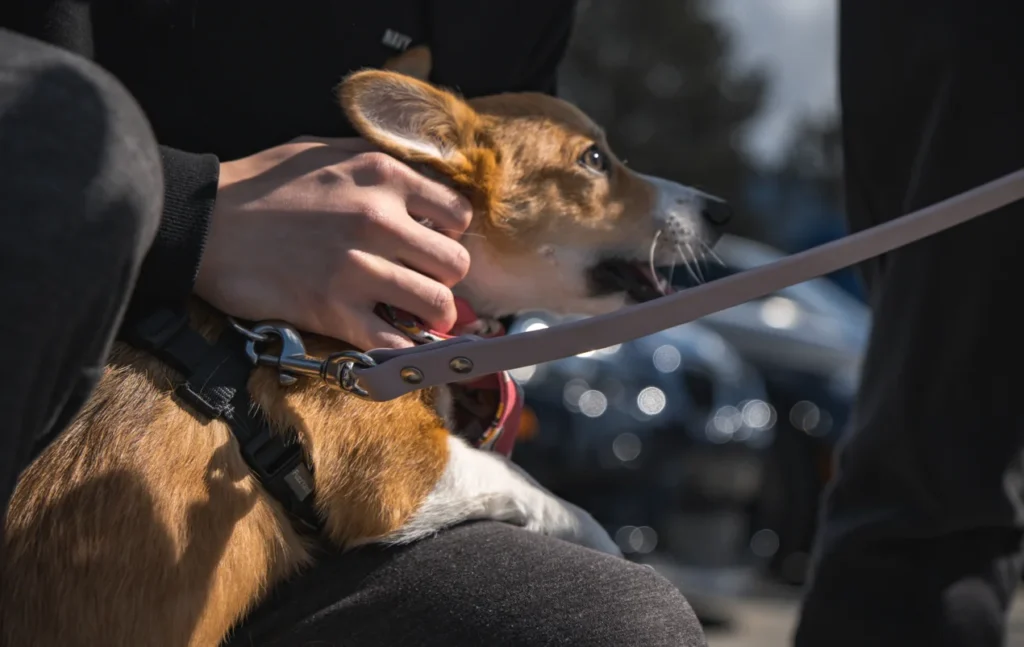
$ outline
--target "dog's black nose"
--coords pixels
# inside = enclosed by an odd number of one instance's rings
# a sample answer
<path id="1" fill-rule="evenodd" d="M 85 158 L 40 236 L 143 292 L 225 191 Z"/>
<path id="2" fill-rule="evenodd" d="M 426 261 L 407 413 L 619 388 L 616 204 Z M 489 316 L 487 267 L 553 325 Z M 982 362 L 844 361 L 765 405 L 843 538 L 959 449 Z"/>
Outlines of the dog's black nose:
<path id="1" fill-rule="evenodd" d="M 711 196 L 703 196 L 704 203 L 701 212 L 704 218 L 713 224 L 719 226 L 724 225 L 730 221 L 733 215 L 733 208 L 726 202 L 718 198 Z"/>

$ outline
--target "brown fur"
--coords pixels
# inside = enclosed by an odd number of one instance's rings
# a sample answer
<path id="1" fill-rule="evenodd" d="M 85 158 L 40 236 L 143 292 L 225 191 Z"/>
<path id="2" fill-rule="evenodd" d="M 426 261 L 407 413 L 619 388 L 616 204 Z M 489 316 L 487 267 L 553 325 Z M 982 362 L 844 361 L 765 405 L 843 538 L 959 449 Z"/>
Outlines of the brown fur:
<path id="1" fill-rule="evenodd" d="M 118 344 L 95 393 L 70 427 L 22 475 L 9 510 L 0 584 L 0 642 L 5 645 L 215 646 L 271 586 L 311 561 L 309 552 L 279 507 L 250 476 L 227 427 L 219 421 L 200 422 L 172 399 L 173 372 L 147 355 Z M 506 95 L 467 102 L 410 78 L 370 70 L 353 75 L 341 88 L 342 106 L 362 135 L 409 163 L 426 163 L 462 189 L 476 206 L 473 231 L 505 259 L 527 261 L 541 243 L 649 240 L 653 230 L 638 216 L 650 210 L 651 190 L 615 160 L 612 176 L 602 183 L 574 162 L 581 152 L 604 137 L 582 113 L 566 104 L 539 95 Z M 384 536 L 403 526 L 433 487 L 447 463 L 446 428 L 432 406 L 431 393 L 417 393 L 384 404 L 362 400 L 306 379 L 291 387 L 281 387 L 273 370 L 261 368 L 250 379 L 251 392 L 277 428 L 294 427 L 315 469 L 316 500 L 330 540 L 342 547 Z M 450 153 L 442 162 L 382 138 L 367 117 L 369 110 L 399 110 L 414 131 L 427 133 Z M 192 306 L 193 324 L 212 339 L 222 327 L 224 317 L 197 301 Z M 307 347 L 314 356 L 346 348 L 342 342 L 309 337 Z"/>
<path id="2" fill-rule="evenodd" d="M 172 371 L 143 353 L 119 344 L 97 389 L 71 427 L 24 472 L 12 501 L 8 521 L 0 601 L 3 617 L 3 645 L 69 645 L 113 645 L 215 645 L 272 584 L 309 561 L 307 549 L 278 506 L 249 475 L 227 426 L 218 420 L 203 424 L 171 398 Z M 309 380 L 291 389 L 280 388 L 274 371 L 259 368 L 250 381 L 251 392 L 278 429 L 296 428 L 315 468 L 317 499 L 330 539 L 343 546 L 359 539 L 380 537 L 400 527 L 433 486 L 446 461 L 445 430 L 420 393 L 377 404 L 345 395 Z M 198 302 L 193 305 L 196 327 L 214 337 L 220 317 Z M 315 338 L 308 343 L 313 354 L 342 348 L 338 342 Z"/>

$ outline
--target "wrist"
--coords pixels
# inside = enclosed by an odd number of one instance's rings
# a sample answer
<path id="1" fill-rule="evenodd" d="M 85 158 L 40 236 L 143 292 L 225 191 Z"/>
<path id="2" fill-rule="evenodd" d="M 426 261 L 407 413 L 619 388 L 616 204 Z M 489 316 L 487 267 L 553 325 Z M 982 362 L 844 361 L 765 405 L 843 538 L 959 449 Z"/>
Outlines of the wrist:
<path id="1" fill-rule="evenodd" d="M 228 188 L 246 178 L 251 176 L 252 172 L 246 172 L 248 157 L 241 159 L 224 162 L 220 162 L 219 167 L 219 173 L 217 187 L 218 194 L 224 189 Z"/>
<path id="2" fill-rule="evenodd" d="M 219 163 L 219 171 L 215 198 L 209 220 L 207 240 L 198 264 L 195 282 L 195 291 L 197 295 L 208 301 L 216 303 L 223 290 L 221 277 L 232 265 L 232 240 L 238 237 L 237 225 L 231 224 L 237 221 L 236 216 L 244 210 L 244 205 L 247 201 L 244 183 L 259 175 L 262 170 L 258 164 L 260 153 L 253 156 Z"/>

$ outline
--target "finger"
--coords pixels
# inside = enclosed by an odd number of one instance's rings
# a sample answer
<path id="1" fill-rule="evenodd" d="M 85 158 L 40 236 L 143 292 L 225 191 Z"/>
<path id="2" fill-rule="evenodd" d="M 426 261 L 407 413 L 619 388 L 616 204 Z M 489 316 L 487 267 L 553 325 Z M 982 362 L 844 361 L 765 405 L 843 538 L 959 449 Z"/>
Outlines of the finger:
<path id="1" fill-rule="evenodd" d="M 372 312 L 367 310 L 360 310 L 352 313 L 353 325 L 353 332 L 348 336 L 352 337 L 346 341 L 364 352 L 378 348 L 396 349 L 412 347 L 413 343 L 410 339 Z"/>
<path id="2" fill-rule="evenodd" d="M 468 199 L 456 191 L 415 171 L 400 161 L 394 159 L 394 164 L 389 167 L 391 184 L 401 191 L 405 198 L 407 210 L 414 219 L 424 219 L 430 222 L 433 228 L 454 239 L 459 239 L 468 227 L 472 219 L 472 207 Z"/>
<path id="3" fill-rule="evenodd" d="M 446 333 L 455 325 L 457 313 L 453 295 L 450 289 L 442 284 L 414 270 L 397 264 L 380 257 L 373 257 L 365 260 L 373 266 L 368 275 L 378 278 L 378 284 L 369 286 L 365 293 L 372 294 L 375 300 L 386 303 L 406 311 L 418 318 L 431 329 Z"/>
<path id="4" fill-rule="evenodd" d="M 360 308 L 348 303 L 340 303 L 320 317 L 305 325 L 305 329 L 312 333 L 343 341 L 365 352 L 377 348 L 406 348 L 414 345 L 411 340 L 371 311 L 375 304 Z"/>
<path id="5" fill-rule="evenodd" d="M 427 220 L 431 228 L 452 239 L 459 240 L 470 225 L 473 214 L 472 205 L 466 197 L 454 190 L 439 183 L 423 178 L 432 187 L 437 187 L 440 191 L 436 196 L 428 194 L 425 189 L 413 190 L 407 197 L 407 208 L 412 218 Z"/>
<path id="6" fill-rule="evenodd" d="M 447 287 L 452 287 L 464 279 L 468 273 L 470 266 L 470 256 L 468 250 L 458 242 L 440 233 L 436 232 L 408 219 L 396 223 L 396 235 L 400 242 L 394 249 L 393 253 L 398 260 L 406 266 L 430 277 Z"/>

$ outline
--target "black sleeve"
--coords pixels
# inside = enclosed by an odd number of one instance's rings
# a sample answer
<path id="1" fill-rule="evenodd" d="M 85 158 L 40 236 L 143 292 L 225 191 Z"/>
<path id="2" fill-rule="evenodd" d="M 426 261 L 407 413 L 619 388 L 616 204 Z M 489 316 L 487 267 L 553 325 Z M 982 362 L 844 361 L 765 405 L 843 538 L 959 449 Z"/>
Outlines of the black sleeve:
<path id="1" fill-rule="evenodd" d="M 133 295 L 133 307 L 161 304 L 178 304 L 184 301 L 192 292 L 216 197 L 219 177 L 219 160 L 215 155 L 187 153 L 162 145 L 160 150 L 164 176 L 164 204 L 161 222 L 156 238 L 142 266 Z"/>
<path id="2" fill-rule="evenodd" d="M 476 0 L 449 0 L 435 4 L 430 21 L 430 41 L 434 62 L 432 81 L 440 85 L 450 87 L 469 97 L 506 92 L 529 91 L 557 94 L 557 69 L 566 52 L 574 21 L 577 2 L 573 0 L 518 0 L 514 2 L 492 2 Z"/>
<path id="3" fill-rule="evenodd" d="M 164 209 L 158 234 L 143 265 L 133 296 L 133 305 L 160 303 L 175 304 L 185 301 L 192 290 L 214 203 L 219 175 L 219 161 L 215 156 L 189 153 L 161 146 L 165 188 Z M 3 0 L 0 4 L 0 26 L 57 46 L 93 60 L 93 28 L 90 3 L 76 0 Z"/>

